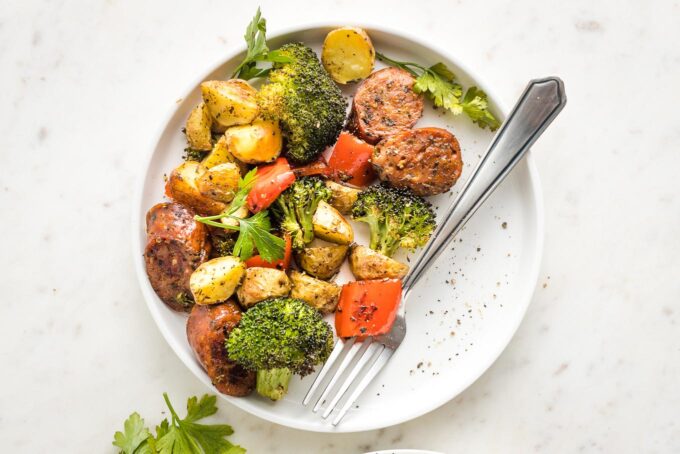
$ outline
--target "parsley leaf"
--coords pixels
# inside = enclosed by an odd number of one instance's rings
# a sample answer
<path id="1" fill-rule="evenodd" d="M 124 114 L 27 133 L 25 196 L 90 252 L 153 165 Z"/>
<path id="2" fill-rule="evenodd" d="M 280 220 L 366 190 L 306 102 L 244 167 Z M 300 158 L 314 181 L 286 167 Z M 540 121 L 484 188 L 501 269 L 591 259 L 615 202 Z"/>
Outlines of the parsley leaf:
<path id="1" fill-rule="evenodd" d="M 481 90 L 476 87 L 470 87 L 464 97 L 462 86 L 456 82 L 456 75 L 441 62 L 426 68 L 416 63 L 396 61 L 376 52 L 377 58 L 390 65 L 406 70 L 416 78 L 413 88 L 416 93 L 422 93 L 428 96 L 436 107 L 441 107 L 457 115 L 464 113 L 482 128 L 488 128 L 493 131 L 499 127 L 500 123 L 488 109 L 487 95 Z"/>
<path id="2" fill-rule="evenodd" d="M 157 450 L 158 454 L 201 454 L 197 446 L 191 445 L 185 433 L 176 426 L 170 426 L 169 432 L 160 439 L 157 443 Z"/>
<path id="3" fill-rule="evenodd" d="M 237 453 L 245 453 L 244 449 L 234 445 L 223 437 L 233 434 L 231 426 L 222 424 L 212 425 L 199 424 L 196 421 L 215 414 L 217 410 L 215 396 L 204 395 L 199 401 L 196 397 L 190 398 L 187 403 L 187 416 L 181 420 L 172 406 L 166 392 L 163 396 L 170 411 L 172 421 L 169 425 L 168 431 L 159 439 L 157 445 L 159 454 L 222 454 L 226 452 Z"/>
<path id="4" fill-rule="evenodd" d="M 416 93 L 423 93 L 428 95 L 432 100 L 435 106 L 444 108 L 457 115 L 464 111 L 460 103 L 460 97 L 462 94 L 462 90 L 461 86 L 453 81 L 453 77 L 449 78 L 445 78 L 435 71 L 434 66 L 427 69 L 417 78 L 413 88 Z M 454 75 L 444 66 L 444 69 L 452 76 Z"/>
<path id="5" fill-rule="evenodd" d="M 253 245 L 256 247 L 261 257 L 266 261 L 272 262 L 283 258 L 285 247 L 285 240 L 270 233 L 271 225 L 267 210 L 263 210 L 248 218 L 239 220 L 240 228 L 240 234 L 234 248 L 234 254 L 245 260 L 253 256 Z"/>
<path id="6" fill-rule="evenodd" d="M 285 250 L 285 240 L 270 233 L 271 225 L 267 210 L 263 210 L 248 218 L 239 218 L 233 214 L 246 203 L 246 199 L 256 180 L 257 169 L 255 167 L 239 181 L 239 189 L 226 212 L 211 216 L 194 216 L 195 220 L 212 226 L 239 231 L 239 236 L 233 248 L 233 255 L 240 257 L 244 261 L 252 257 L 255 247 L 265 261 L 274 261 L 283 258 Z M 217 221 L 225 217 L 238 220 L 238 227 L 221 223 Z"/>
<path id="7" fill-rule="evenodd" d="M 117 431 L 114 435 L 113 445 L 121 448 L 121 452 L 125 454 L 140 454 L 148 451 L 143 451 L 146 445 L 147 439 L 152 436 L 144 424 L 144 421 L 138 413 L 134 412 L 124 421 L 124 432 Z"/>
<path id="8" fill-rule="evenodd" d="M 234 445 L 223 437 L 233 434 L 231 426 L 223 424 L 208 425 L 196 422 L 217 413 L 216 396 L 203 395 L 200 400 L 196 397 L 191 397 L 187 403 L 187 416 L 181 420 L 172 406 L 166 393 L 163 396 L 171 414 L 171 423 L 166 418 L 156 428 L 155 438 L 144 425 L 144 421 L 137 413 L 133 413 L 124 423 L 124 432 L 115 432 L 113 445 L 121 448 L 123 454 L 245 454 L 246 450 L 240 446 Z"/>
<path id="9" fill-rule="evenodd" d="M 252 168 L 244 177 L 239 180 L 238 186 L 238 190 L 235 195 L 233 199 L 227 212 L 228 215 L 231 215 L 240 209 L 245 203 L 247 197 L 255 182 L 256 178 L 257 168 Z"/>
<path id="10" fill-rule="evenodd" d="M 483 128 L 488 127 L 492 131 L 498 128 L 500 125 L 499 121 L 488 111 L 487 106 L 488 106 L 486 93 L 477 87 L 473 86 L 468 89 L 462 101 L 462 110 L 477 124 Z"/>
<path id="11" fill-rule="evenodd" d="M 169 429 L 169 424 L 166 418 L 161 423 L 160 425 L 156 426 L 156 439 L 160 439 L 161 438 L 166 434 L 168 433 Z"/>
<path id="12" fill-rule="evenodd" d="M 453 82 L 456 78 L 456 75 L 447 67 L 443 63 L 439 62 L 428 69 L 433 72 L 449 82 Z"/>
<path id="13" fill-rule="evenodd" d="M 204 395 L 199 401 L 196 397 L 190 398 L 187 403 L 187 416 L 183 419 L 179 418 L 165 393 L 164 398 L 172 416 L 172 424 L 167 434 L 159 440 L 160 454 L 183 454 L 187 452 L 201 454 L 220 454 L 235 446 L 223 437 L 233 434 L 233 429 L 227 425 L 207 425 L 195 423 L 196 421 L 215 414 L 217 410 L 215 396 Z M 165 438 L 169 440 L 164 443 Z M 179 447 L 179 451 L 174 449 Z"/>
<path id="14" fill-rule="evenodd" d="M 187 400 L 187 415 L 184 421 L 192 422 L 212 415 L 217 412 L 216 401 L 216 396 L 211 396 L 206 394 L 201 398 L 200 403 L 195 395 Z M 228 434 L 229 436 L 233 431 Z"/>
<path id="15" fill-rule="evenodd" d="M 245 58 L 232 74 L 232 78 L 240 78 L 246 80 L 254 78 L 266 76 L 271 68 L 257 68 L 257 62 L 287 63 L 291 61 L 289 58 L 282 55 L 276 50 L 270 51 L 266 42 L 266 19 L 261 16 L 260 8 L 258 7 L 255 15 L 247 27 L 244 37 L 247 45 L 247 50 Z"/>

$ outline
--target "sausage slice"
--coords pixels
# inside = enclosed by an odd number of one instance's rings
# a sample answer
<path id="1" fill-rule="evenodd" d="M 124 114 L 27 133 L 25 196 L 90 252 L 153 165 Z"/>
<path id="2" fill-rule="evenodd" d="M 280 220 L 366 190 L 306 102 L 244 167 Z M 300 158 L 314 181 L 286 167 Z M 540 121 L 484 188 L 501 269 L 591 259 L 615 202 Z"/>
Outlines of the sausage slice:
<path id="1" fill-rule="evenodd" d="M 233 396 L 245 396 L 251 393 L 255 387 L 256 373 L 248 370 L 227 357 L 226 340 L 233 329 L 241 321 L 241 312 L 237 304 L 230 300 L 224 303 L 215 305 L 194 305 L 187 321 L 187 337 L 198 361 L 206 371 L 212 382 L 219 392 Z"/>
<path id="2" fill-rule="evenodd" d="M 423 95 L 413 92 L 414 76 L 402 69 L 390 67 L 375 72 L 365 79 L 357 89 L 353 101 L 352 110 L 348 127 L 364 140 L 375 145 L 381 138 L 413 127 L 423 113 L 424 104 Z"/>
<path id="3" fill-rule="evenodd" d="M 448 191 L 455 183 L 461 175 L 463 166 L 460 147 L 456 137 L 445 129 L 430 127 L 404 131 L 386 138 L 378 144 L 374 152 L 372 162 L 381 180 L 387 181 L 397 188 L 408 188 L 420 196 L 428 196 L 442 193 Z"/>
<path id="4" fill-rule="evenodd" d="M 195 269 L 208 258 L 210 247 L 206 226 L 193 220 L 195 213 L 190 209 L 178 203 L 160 203 L 151 208 L 147 214 L 146 218 L 148 242 L 144 252 L 147 274 L 151 284 L 158 296 L 173 310 L 188 312 L 191 308 L 189 281 L 190 276 Z"/>

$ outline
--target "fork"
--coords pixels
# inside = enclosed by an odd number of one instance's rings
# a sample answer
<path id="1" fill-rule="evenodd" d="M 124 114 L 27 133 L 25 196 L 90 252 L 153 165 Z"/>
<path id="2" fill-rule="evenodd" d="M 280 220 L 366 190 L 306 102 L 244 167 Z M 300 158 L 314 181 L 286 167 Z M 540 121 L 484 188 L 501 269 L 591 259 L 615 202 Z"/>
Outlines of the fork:
<path id="1" fill-rule="evenodd" d="M 402 282 L 402 301 L 393 325 L 388 333 L 359 341 L 355 338 L 338 339 L 331 354 L 303 399 L 303 405 L 308 405 L 336 362 L 341 362 L 323 390 L 312 410 L 316 413 L 329 401 L 322 414 L 323 419 L 327 419 L 350 388 L 355 385 L 349 396 L 338 410 L 332 422 L 333 427 L 338 425 L 356 400 L 388 362 L 406 337 L 405 303 L 414 286 L 432 265 L 453 238 L 526 153 L 533 144 L 565 106 L 566 98 L 563 81 L 556 77 L 531 80 L 506 120 L 494 137 L 489 147 L 456 199 L 447 210 L 440 224 Z"/>

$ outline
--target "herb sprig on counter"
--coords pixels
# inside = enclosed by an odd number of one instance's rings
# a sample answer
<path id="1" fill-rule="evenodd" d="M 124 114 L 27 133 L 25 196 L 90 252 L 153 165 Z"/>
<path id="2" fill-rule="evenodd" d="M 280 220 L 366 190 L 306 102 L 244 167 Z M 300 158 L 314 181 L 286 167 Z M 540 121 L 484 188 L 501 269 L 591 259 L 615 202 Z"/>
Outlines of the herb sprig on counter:
<path id="1" fill-rule="evenodd" d="M 441 107 L 457 115 L 464 113 L 483 129 L 487 127 L 493 132 L 500 126 L 500 122 L 489 112 L 486 93 L 477 87 L 470 87 L 464 95 L 462 86 L 456 82 L 456 76 L 447 66 L 440 62 L 428 67 L 412 62 L 404 62 L 391 59 L 376 51 L 376 57 L 382 62 L 405 70 L 417 78 L 413 88 L 416 93 L 422 93 L 428 96 L 437 107 Z"/>
<path id="2" fill-rule="evenodd" d="M 247 50 L 245 58 L 232 74 L 232 78 L 240 78 L 246 80 L 266 76 L 269 72 L 271 68 L 257 68 L 257 62 L 288 63 L 290 59 L 282 55 L 276 50 L 269 50 L 266 41 L 266 19 L 261 16 L 260 8 L 258 7 L 255 15 L 247 28 L 244 36 L 247 46 Z"/>
<path id="3" fill-rule="evenodd" d="M 195 220 L 211 226 L 240 232 L 233 249 L 233 254 L 244 260 L 250 259 L 256 247 L 261 257 L 266 261 L 272 262 L 284 258 L 285 240 L 270 233 L 271 225 L 267 209 L 247 218 L 241 218 L 234 215 L 245 203 L 246 199 L 256 180 L 256 167 L 246 174 L 239 182 L 239 189 L 231 203 L 229 209 L 223 213 L 211 216 L 194 216 Z M 229 225 L 218 221 L 223 218 L 234 219 L 237 225 Z"/>
<path id="4" fill-rule="evenodd" d="M 171 420 L 165 419 L 155 428 L 155 437 L 146 426 L 144 421 L 138 413 L 132 413 L 124 423 L 124 429 L 115 433 L 112 444 L 120 449 L 119 453 L 126 454 L 244 454 L 247 450 L 228 441 L 225 437 L 234 433 L 231 426 L 223 424 L 207 425 L 196 422 L 217 412 L 216 397 L 205 394 L 200 400 L 195 396 L 188 399 L 187 404 L 187 414 L 185 418 L 180 419 L 169 400 L 167 393 L 163 393 L 164 400 L 171 414 Z"/>

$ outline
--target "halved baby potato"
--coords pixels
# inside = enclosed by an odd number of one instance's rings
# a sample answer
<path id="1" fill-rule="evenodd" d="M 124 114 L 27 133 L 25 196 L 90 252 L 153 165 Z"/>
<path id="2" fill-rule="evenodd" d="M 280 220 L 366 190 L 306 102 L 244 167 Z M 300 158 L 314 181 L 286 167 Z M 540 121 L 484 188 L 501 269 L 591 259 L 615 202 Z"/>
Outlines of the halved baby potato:
<path id="1" fill-rule="evenodd" d="M 339 296 L 342 288 L 336 284 L 318 279 L 303 273 L 294 270 L 290 272 L 290 280 L 293 285 L 289 296 L 302 300 L 319 311 L 323 314 L 328 314 L 334 312 L 339 300 Z"/>
<path id="2" fill-rule="evenodd" d="M 209 168 L 228 162 L 232 162 L 238 166 L 241 174 L 245 174 L 247 171 L 247 166 L 234 157 L 232 153 L 228 149 L 226 137 L 223 134 L 215 144 L 210 152 L 201 162 L 205 166 Z"/>
<path id="3" fill-rule="evenodd" d="M 211 130 L 212 133 L 217 134 L 222 134 L 229 128 L 214 121 L 212 121 Z"/>
<path id="4" fill-rule="evenodd" d="M 218 80 L 207 81 L 201 84 L 201 89 L 203 100 L 215 122 L 224 127 L 235 125 L 247 124 L 253 121 L 258 114 L 259 110 L 255 97 L 257 92 L 248 82 L 238 79 L 231 79 L 226 81 Z"/>
<path id="5" fill-rule="evenodd" d="M 175 201 L 195 209 L 200 214 L 214 215 L 223 212 L 226 207 L 224 203 L 210 198 L 202 194 L 198 186 L 198 181 L 208 170 L 205 166 L 200 163 L 193 161 L 188 161 L 181 164 L 172 171 L 166 183 L 165 192 L 168 197 Z"/>
<path id="6" fill-rule="evenodd" d="M 202 102 L 192 110 L 186 122 L 185 131 L 186 136 L 189 146 L 194 149 L 204 151 L 208 151 L 212 149 L 211 136 L 211 132 L 212 118 L 204 102 Z"/>
<path id="7" fill-rule="evenodd" d="M 232 127 L 227 130 L 224 135 L 228 150 L 235 158 L 245 163 L 256 164 L 270 162 L 274 160 L 279 156 L 283 144 L 281 131 L 278 122 L 274 121 L 260 120 L 255 120 L 252 124 Z"/>
<path id="8" fill-rule="evenodd" d="M 197 186 L 202 195 L 221 202 L 228 203 L 233 199 L 238 188 L 240 173 L 239 167 L 235 163 L 228 162 L 210 168 L 204 173 L 197 178 Z"/>
<path id="9" fill-rule="evenodd" d="M 372 73 L 375 60 L 375 51 L 369 36 L 363 29 L 355 27 L 343 27 L 330 31 L 324 40 L 321 59 L 326 70 L 336 82 L 343 84 L 364 79 Z"/>
<path id="10" fill-rule="evenodd" d="M 353 245 L 350 249 L 349 260 L 350 268 L 357 280 L 365 280 L 389 278 L 401 279 L 406 275 L 409 269 L 407 265 L 397 261 L 365 246 L 357 245 Z"/>
<path id="11" fill-rule="evenodd" d="M 317 237 L 330 242 L 347 245 L 352 243 L 354 239 L 353 229 L 347 220 L 341 215 L 339 211 L 325 201 L 320 201 L 312 219 L 314 234 Z"/>
<path id="12" fill-rule="evenodd" d="M 286 296 L 290 293 L 291 285 L 289 278 L 284 271 L 272 268 L 256 267 L 250 267 L 246 269 L 243 281 L 237 292 L 237 296 L 241 305 L 245 308 L 249 308 L 259 302 L 270 298 Z"/>
<path id="13" fill-rule="evenodd" d="M 249 213 L 248 209 L 246 204 L 244 204 L 235 211 L 232 216 L 243 219 L 247 217 Z M 239 225 L 238 220 L 234 219 L 230 217 L 224 217 L 219 220 L 224 224 L 229 226 L 238 227 Z M 232 232 L 233 230 L 229 229 L 228 231 Z"/>
<path id="14" fill-rule="evenodd" d="M 329 203 L 341 213 L 344 214 L 350 213 L 353 204 L 358 199 L 358 195 L 361 191 L 330 180 L 326 180 L 326 185 L 331 191 L 332 195 Z"/>
<path id="15" fill-rule="evenodd" d="M 307 247 L 299 251 L 295 251 L 295 260 L 298 266 L 311 275 L 317 278 L 327 280 L 334 276 L 340 268 L 347 254 L 349 247 L 345 245 L 330 245 L 328 246 L 319 246 Z"/>
<path id="16" fill-rule="evenodd" d="M 213 259 L 203 263 L 194 271 L 190 277 L 190 288 L 196 304 L 213 304 L 225 301 L 232 296 L 240 282 L 245 272 L 246 266 L 239 258 L 231 256 L 226 256 Z"/>

